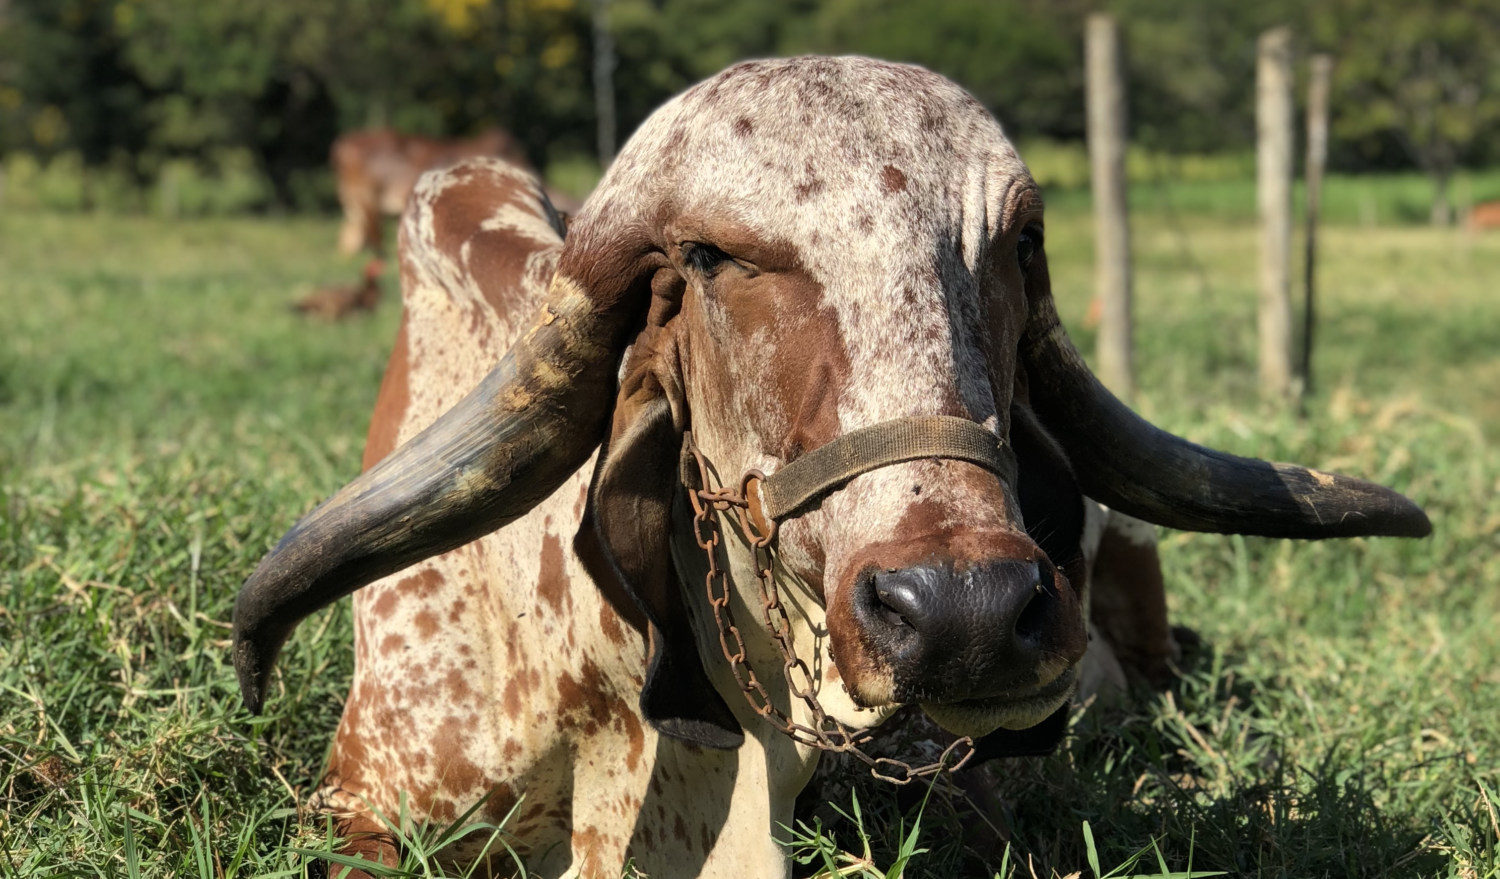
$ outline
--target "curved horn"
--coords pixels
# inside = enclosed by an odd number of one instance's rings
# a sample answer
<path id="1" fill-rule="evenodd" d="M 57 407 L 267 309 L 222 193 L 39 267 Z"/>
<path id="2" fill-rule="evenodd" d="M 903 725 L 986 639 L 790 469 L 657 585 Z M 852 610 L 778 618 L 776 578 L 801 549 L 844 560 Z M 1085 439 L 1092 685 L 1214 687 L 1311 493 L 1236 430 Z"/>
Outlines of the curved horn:
<path id="1" fill-rule="evenodd" d="M 579 467 L 604 435 L 622 332 L 632 321 L 625 309 L 598 310 L 577 284 L 558 274 L 535 325 L 473 391 L 429 427 L 299 521 L 265 557 L 243 587 L 235 604 L 233 656 L 244 702 L 251 711 L 259 713 L 273 662 L 290 631 L 307 615 L 366 584 L 426 558 L 469 542 L 527 513 Z"/>
<path id="2" fill-rule="evenodd" d="M 1293 538 L 1318 538 L 1375 535 L 1421 537 L 1429 534 L 1432 526 L 1422 509 L 1398 492 L 1359 479 L 1232 455 L 1199 446 L 1149 424 L 1103 387 L 1085 365 L 1059 321 L 1042 264 L 1022 347 L 1027 363 L 1032 408 L 1066 452 L 1086 495 L 1130 515 L 1176 529 Z"/>

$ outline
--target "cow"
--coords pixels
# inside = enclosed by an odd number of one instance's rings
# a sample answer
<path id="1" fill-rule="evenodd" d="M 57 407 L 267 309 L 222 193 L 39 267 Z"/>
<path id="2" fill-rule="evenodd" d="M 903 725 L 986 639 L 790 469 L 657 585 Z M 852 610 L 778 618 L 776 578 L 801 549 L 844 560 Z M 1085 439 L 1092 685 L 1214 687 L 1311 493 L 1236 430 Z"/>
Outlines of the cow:
<path id="1" fill-rule="evenodd" d="M 382 215 L 399 216 L 420 174 L 473 156 L 496 156 L 525 167 L 528 161 L 519 141 L 498 126 L 466 139 L 437 139 L 401 133 L 385 127 L 354 131 L 336 138 L 330 149 L 330 160 L 336 176 L 338 195 L 344 218 L 339 237 L 339 250 L 346 257 L 366 248 L 378 257 L 383 251 Z"/>
<path id="2" fill-rule="evenodd" d="M 335 284 L 320 286 L 291 306 L 293 311 L 326 321 L 338 321 L 358 312 L 372 312 L 382 298 L 379 278 L 384 269 L 384 262 L 377 258 L 373 258 L 365 264 L 359 284 Z"/>
<path id="3" fill-rule="evenodd" d="M 1489 229 L 1500 228 L 1500 201 L 1485 201 L 1472 206 L 1465 216 L 1465 227 L 1471 233 L 1477 233 Z"/>
<path id="4" fill-rule="evenodd" d="M 853 756 L 898 783 L 980 755 L 1046 752 L 1058 740 L 1079 684 L 1118 659 L 1151 667 L 1171 650 L 1159 580 L 1128 574 L 1155 564 L 1149 536 L 1117 519 L 1116 575 L 1095 578 L 1112 619 L 1090 643 L 1088 557 L 1104 563 L 1102 511 L 1180 529 L 1299 538 L 1428 534 L 1428 517 L 1402 494 L 1355 478 L 1205 449 L 1151 426 L 1101 387 L 1071 344 L 1052 303 L 1039 190 L 992 115 L 961 87 L 923 68 L 848 56 L 745 61 L 669 100 L 639 127 L 567 230 L 533 177 L 497 161 L 473 161 L 423 177 L 403 218 L 399 249 L 405 312 L 371 422 L 363 474 L 293 526 L 247 580 L 235 605 L 233 657 L 247 708 L 262 709 L 279 649 L 300 618 L 354 592 L 355 675 L 315 805 L 335 818 L 348 853 L 389 865 L 400 855 L 384 819 L 500 821 L 532 876 L 616 877 L 627 862 L 651 878 L 789 876 L 789 859 L 776 841 L 822 752 Z M 940 762 L 874 752 L 866 730 L 906 705 L 956 737 Z M 448 856 L 470 862 L 478 851 L 457 842 Z"/>

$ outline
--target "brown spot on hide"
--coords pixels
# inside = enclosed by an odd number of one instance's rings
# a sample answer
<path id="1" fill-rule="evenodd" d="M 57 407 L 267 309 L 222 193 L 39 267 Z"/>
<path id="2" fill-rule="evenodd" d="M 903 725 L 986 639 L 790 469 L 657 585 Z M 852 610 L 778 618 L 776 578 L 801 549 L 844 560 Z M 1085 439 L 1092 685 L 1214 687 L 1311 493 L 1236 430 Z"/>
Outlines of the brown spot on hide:
<path id="1" fill-rule="evenodd" d="M 625 641 L 625 634 L 618 615 L 608 603 L 602 603 L 599 612 L 599 623 L 601 632 L 610 643 L 617 645 L 623 645 Z"/>
<path id="2" fill-rule="evenodd" d="M 883 167 L 881 174 L 882 184 L 887 193 L 893 193 L 905 190 L 907 183 L 907 177 L 900 169 L 888 164 Z"/>
<path id="3" fill-rule="evenodd" d="M 753 131 L 753 125 L 747 117 L 740 116 L 734 124 L 733 129 L 736 134 L 741 137 L 748 137 Z"/>
<path id="4" fill-rule="evenodd" d="M 444 699 L 450 704 L 458 704 L 465 705 L 474 704 L 474 698 L 475 694 L 466 675 L 459 669 L 451 669 L 445 677 L 444 686 Z"/>
<path id="5" fill-rule="evenodd" d="M 467 603 L 461 600 L 454 602 L 449 609 L 447 616 L 449 622 L 455 624 L 461 621 L 467 608 Z"/>
<path id="6" fill-rule="evenodd" d="M 576 677 L 565 671 L 558 679 L 558 709 L 563 723 L 581 729 L 585 735 L 594 735 L 611 720 L 613 706 L 609 698 L 601 689 L 604 682 L 596 665 L 590 660 L 586 659 L 581 670 L 581 677 Z"/>
<path id="7" fill-rule="evenodd" d="M 540 596 L 556 615 L 563 615 L 566 608 L 571 608 L 571 599 L 561 543 L 555 534 L 549 533 L 544 536 L 540 556 L 537 589 Z"/>
<path id="8" fill-rule="evenodd" d="M 422 638 L 427 639 L 436 633 L 439 627 L 435 614 L 426 610 L 418 612 L 412 620 L 416 631 Z"/>
<path id="9" fill-rule="evenodd" d="M 618 715 L 624 724 L 629 744 L 626 759 L 627 766 L 630 771 L 635 771 L 639 763 L 644 746 L 644 732 L 634 710 L 631 710 L 629 706 L 625 706 L 624 710 L 618 710 Z"/>
<path id="10" fill-rule="evenodd" d="M 427 601 L 433 599 L 436 593 L 445 582 L 445 577 L 439 570 L 433 567 L 423 567 L 412 574 L 402 578 L 397 582 L 395 590 L 405 596 L 409 596 L 419 601 Z M 380 602 L 377 600 L 377 613 Z"/>
<path id="11" fill-rule="evenodd" d="M 804 179 L 795 186 L 795 203 L 802 204 L 821 193 L 825 188 L 825 183 L 817 174 L 813 162 L 810 158 L 804 165 Z"/>
<path id="12" fill-rule="evenodd" d="M 394 610 L 398 599 L 398 590 L 388 588 L 382 590 L 372 607 L 372 614 L 379 619 L 388 619 Z"/>
<path id="13" fill-rule="evenodd" d="M 583 876 L 605 876 L 604 868 L 599 859 L 599 853 L 604 849 L 606 838 L 600 830 L 591 826 L 574 829 L 572 840 L 573 851 L 580 854 L 582 861 L 578 875 Z M 618 871 L 618 865 L 614 868 Z"/>
<path id="14" fill-rule="evenodd" d="M 477 789 L 487 790 L 496 782 L 466 757 L 466 744 L 472 736 L 474 718 L 466 716 L 449 716 L 437 729 L 431 741 L 431 751 L 436 761 L 436 776 L 443 789 L 458 794 Z M 503 786 L 496 796 L 501 797 L 505 792 Z"/>
<path id="15" fill-rule="evenodd" d="M 352 816 L 342 816 L 334 821 L 334 833 L 345 841 L 337 853 L 379 865 L 395 868 L 401 865 L 395 839 L 383 823 L 373 816 L 365 814 L 357 814 Z M 362 871 L 356 873 L 352 869 L 342 874 L 343 879 L 360 875 L 370 875 Z M 342 875 L 336 871 L 329 874 L 338 878 Z"/>

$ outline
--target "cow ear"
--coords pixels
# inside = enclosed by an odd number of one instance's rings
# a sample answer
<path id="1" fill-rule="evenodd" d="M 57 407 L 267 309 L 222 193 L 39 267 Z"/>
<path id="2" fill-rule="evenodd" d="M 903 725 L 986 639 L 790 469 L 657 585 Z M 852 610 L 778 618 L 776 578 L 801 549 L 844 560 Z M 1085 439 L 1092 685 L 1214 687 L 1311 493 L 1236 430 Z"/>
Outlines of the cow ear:
<path id="1" fill-rule="evenodd" d="M 673 494 L 681 489 L 678 470 L 683 428 L 661 377 L 649 363 L 625 371 L 610 434 L 596 465 L 584 520 L 577 540 L 579 555 L 601 586 L 610 578 L 629 595 L 646 621 L 649 661 L 639 704 L 643 715 L 659 733 L 696 745 L 731 750 L 743 743 L 743 730 L 707 676 L 699 654 L 679 580 L 671 556 Z M 643 354 L 649 356 L 649 340 L 638 341 L 632 360 L 641 365 Z M 676 391 L 675 380 L 666 385 Z"/>
<path id="2" fill-rule="evenodd" d="M 1017 406 L 1011 408 L 1010 441 L 1017 458 L 1017 494 L 1026 531 L 1054 564 L 1072 579 L 1074 563 L 1082 559 L 1081 544 L 1084 526 L 1084 498 L 1065 454 L 1027 406 Z M 1083 583 L 1076 583 L 1076 588 L 1083 588 Z"/>

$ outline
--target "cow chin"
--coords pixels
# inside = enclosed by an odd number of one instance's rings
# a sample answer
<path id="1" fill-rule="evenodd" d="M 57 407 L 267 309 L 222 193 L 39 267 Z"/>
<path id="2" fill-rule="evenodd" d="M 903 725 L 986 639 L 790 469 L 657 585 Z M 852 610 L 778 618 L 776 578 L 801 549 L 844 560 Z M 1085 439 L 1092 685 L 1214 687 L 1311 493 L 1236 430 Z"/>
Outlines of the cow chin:
<path id="1" fill-rule="evenodd" d="M 1070 666 L 1050 682 L 1029 693 L 1017 696 L 992 697 L 944 703 L 919 703 L 922 710 L 936 723 L 948 732 L 977 738 L 1000 729 L 1021 730 L 1036 726 L 1071 699 L 1078 686 L 1077 666 Z"/>

